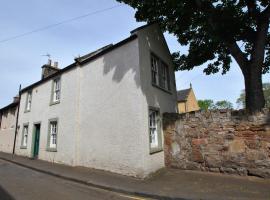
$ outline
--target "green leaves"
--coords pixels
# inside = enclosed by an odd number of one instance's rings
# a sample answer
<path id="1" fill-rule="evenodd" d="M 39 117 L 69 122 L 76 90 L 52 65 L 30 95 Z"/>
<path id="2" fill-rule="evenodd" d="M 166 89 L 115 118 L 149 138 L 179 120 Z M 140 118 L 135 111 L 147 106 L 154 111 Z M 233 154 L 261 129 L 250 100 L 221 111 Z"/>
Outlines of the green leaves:
<path id="1" fill-rule="evenodd" d="M 215 102 L 213 100 L 209 99 L 204 99 L 206 100 L 198 100 L 198 103 L 201 110 L 205 110 L 220 109 L 231 109 L 233 108 L 233 104 L 230 102 L 226 100 L 223 100 Z"/>
<path id="2" fill-rule="evenodd" d="M 227 44 L 234 42 L 243 44 L 242 52 L 246 59 L 251 57 L 254 41 L 255 43 L 256 30 L 258 26 L 257 16 L 269 5 L 269 0 L 261 0 L 259 1 L 251 0 L 167 0 L 117 0 L 131 6 L 136 9 L 136 20 L 150 22 L 157 21 L 163 30 L 175 35 L 181 45 L 189 45 L 189 50 L 187 55 L 176 53 L 172 55 L 175 63 L 175 70 L 190 70 L 207 62 L 211 62 L 204 71 L 207 75 L 221 71 L 223 75 L 230 69 L 231 59 L 231 53 Z M 270 54 L 267 48 L 265 62 L 263 65 L 263 73 L 269 72 L 270 62 Z"/>

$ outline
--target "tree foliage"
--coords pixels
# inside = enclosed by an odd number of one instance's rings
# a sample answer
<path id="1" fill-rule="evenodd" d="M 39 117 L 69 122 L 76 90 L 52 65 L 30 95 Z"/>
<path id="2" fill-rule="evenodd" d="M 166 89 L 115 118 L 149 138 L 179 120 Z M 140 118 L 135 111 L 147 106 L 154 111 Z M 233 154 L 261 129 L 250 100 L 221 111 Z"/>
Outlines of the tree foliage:
<path id="1" fill-rule="evenodd" d="M 263 90 L 265 98 L 266 103 L 265 106 L 265 107 L 270 108 L 270 83 L 263 83 Z M 238 98 L 236 103 L 237 103 L 239 107 L 241 107 L 245 108 L 246 104 L 245 106 L 245 90 L 242 90 L 240 95 L 239 98 Z"/>
<path id="2" fill-rule="evenodd" d="M 204 99 L 206 100 L 198 100 L 198 103 L 201 110 L 205 110 L 220 109 L 232 109 L 233 107 L 232 103 L 226 100 L 223 100 L 215 102 L 213 100 L 209 99 Z"/>
<path id="3" fill-rule="evenodd" d="M 232 58 L 236 60 L 245 78 L 246 96 L 246 100 L 248 109 L 253 112 L 258 110 L 265 105 L 262 90 L 262 85 L 261 78 L 262 74 L 269 72 L 270 60 L 270 46 L 269 21 L 270 13 L 269 0 L 146 0 L 116 0 L 125 3 L 136 9 L 135 17 L 139 21 L 154 22 L 158 22 L 163 30 L 175 35 L 181 45 L 187 45 L 189 49 L 187 54 L 176 52 L 172 54 L 175 65 L 175 70 L 190 70 L 205 63 L 208 63 L 204 71 L 207 75 L 219 72 L 225 74 L 230 70 Z"/>
<path id="4" fill-rule="evenodd" d="M 198 100 L 198 104 L 201 110 L 206 110 L 213 109 L 214 105 L 214 101 L 210 99 L 206 99 L 204 100 Z"/>
<path id="5" fill-rule="evenodd" d="M 213 108 L 218 109 L 233 109 L 233 104 L 230 102 L 226 100 L 221 100 L 223 101 L 218 101 L 215 103 L 215 107 Z"/>

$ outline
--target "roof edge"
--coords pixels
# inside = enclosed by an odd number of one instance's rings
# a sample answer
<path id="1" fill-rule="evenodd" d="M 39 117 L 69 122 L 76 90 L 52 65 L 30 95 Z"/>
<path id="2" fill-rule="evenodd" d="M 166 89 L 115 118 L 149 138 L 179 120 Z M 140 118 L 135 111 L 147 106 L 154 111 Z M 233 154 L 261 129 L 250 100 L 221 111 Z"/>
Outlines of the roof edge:
<path id="1" fill-rule="evenodd" d="M 46 77 L 46 78 L 36 82 L 24 88 L 20 91 L 20 94 L 24 93 L 28 90 L 32 89 L 32 88 L 48 81 L 51 79 L 60 75 L 67 71 L 68 71 L 80 65 L 83 65 L 105 54 L 127 43 L 131 41 L 132 41 L 138 37 L 136 34 L 134 34 L 129 37 L 121 41 L 106 49 L 89 58 L 84 60 L 85 61 L 80 62 L 76 60 L 75 61 L 75 62 L 64 68 L 58 71 L 50 76 Z"/>
<path id="2" fill-rule="evenodd" d="M 129 32 L 132 34 L 136 33 L 138 31 L 148 27 L 154 24 L 158 24 L 158 22 L 150 22 L 146 24 L 135 29 Z"/>
<path id="3" fill-rule="evenodd" d="M 19 103 L 20 102 L 14 102 L 2 108 L 0 108 L 0 112 L 1 112 L 10 108 L 16 107 Z"/>

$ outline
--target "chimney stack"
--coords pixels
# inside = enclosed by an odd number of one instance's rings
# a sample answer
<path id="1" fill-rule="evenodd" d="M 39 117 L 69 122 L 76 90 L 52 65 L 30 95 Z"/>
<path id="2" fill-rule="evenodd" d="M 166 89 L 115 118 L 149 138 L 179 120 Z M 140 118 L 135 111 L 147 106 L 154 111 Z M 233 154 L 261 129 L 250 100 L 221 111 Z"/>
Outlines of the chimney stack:
<path id="1" fill-rule="evenodd" d="M 58 62 L 54 62 L 54 67 L 57 68 L 58 68 Z"/>
<path id="2" fill-rule="evenodd" d="M 50 59 L 48 59 L 48 61 L 47 65 L 50 66 L 52 65 L 52 60 Z"/>
<path id="3" fill-rule="evenodd" d="M 52 75 L 53 74 L 54 74 L 60 70 L 58 67 L 58 62 L 54 62 L 53 66 L 52 64 L 52 60 L 50 59 L 49 58 L 47 64 L 43 65 L 42 68 L 42 77 L 40 78 L 44 79 Z"/>
<path id="4" fill-rule="evenodd" d="M 19 102 L 19 95 L 15 95 L 17 96 L 13 97 L 13 103 L 15 103 Z"/>

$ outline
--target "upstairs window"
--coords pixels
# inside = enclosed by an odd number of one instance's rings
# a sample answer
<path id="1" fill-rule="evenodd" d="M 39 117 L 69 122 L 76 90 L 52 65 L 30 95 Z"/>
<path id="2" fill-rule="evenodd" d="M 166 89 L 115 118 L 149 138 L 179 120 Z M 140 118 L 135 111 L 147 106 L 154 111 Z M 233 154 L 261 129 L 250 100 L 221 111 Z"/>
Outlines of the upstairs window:
<path id="1" fill-rule="evenodd" d="M 25 111 L 28 112 L 31 110 L 32 98 L 32 91 L 30 91 L 27 93 L 26 104 Z"/>
<path id="2" fill-rule="evenodd" d="M 52 101 L 51 99 L 52 103 L 51 101 L 52 104 L 57 103 L 61 102 L 60 101 L 61 86 L 60 82 L 60 78 L 56 78 L 58 79 L 53 80 L 52 93 Z"/>
<path id="3" fill-rule="evenodd" d="M 170 90 L 170 82 L 169 69 L 168 65 L 163 62 L 163 61 L 153 54 L 151 54 L 151 66 L 152 80 L 152 84 L 161 88 L 168 91 Z"/>
<path id="4" fill-rule="evenodd" d="M 158 58 L 153 55 L 152 54 L 151 61 L 152 77 L 152 82 L 154 85 L 158 85 Z"/>

